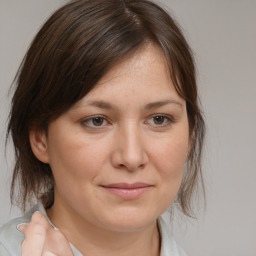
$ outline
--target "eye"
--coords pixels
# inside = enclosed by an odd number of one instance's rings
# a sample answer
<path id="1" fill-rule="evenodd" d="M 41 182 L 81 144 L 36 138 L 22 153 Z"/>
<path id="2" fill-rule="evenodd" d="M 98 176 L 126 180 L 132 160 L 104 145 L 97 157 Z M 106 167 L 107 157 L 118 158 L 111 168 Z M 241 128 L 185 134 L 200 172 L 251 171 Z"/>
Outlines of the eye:
<path id="1" fill-rule="evenodd" d="M 173 119 L 171 117 L 164 115 L 162 115 L 158 114 L 160 115 L 155 115 L 149 119 L 148 119 L 147 123 L 151 124 L 150 125 L 158 126 L 162 127 L 160 126 L 165 126 L 170 124 L 173 123 Z"/>
<path id="2" fill-rule="evenodd" d="M 104 117 L 100 116 L 94 116 L 96 117 L 91 117 L 86 119 L 82 121 L 82 124 L 88 127 L 93 128 L 101 128 L 107 125 L 108 123 L 106 119 Z"/>

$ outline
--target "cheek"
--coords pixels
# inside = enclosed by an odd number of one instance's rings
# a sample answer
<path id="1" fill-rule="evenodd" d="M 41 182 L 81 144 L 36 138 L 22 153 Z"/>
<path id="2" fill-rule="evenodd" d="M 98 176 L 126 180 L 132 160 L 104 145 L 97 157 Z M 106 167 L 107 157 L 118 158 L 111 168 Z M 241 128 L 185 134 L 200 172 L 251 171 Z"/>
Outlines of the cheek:
<path id="1" fill-rule="evenodd" d="M 72 140 L 60 140 L 60 137 L 53 140 L 54 145 L 51 149 L 51 159 L 50 164 L 53 174 L 55 182 L 55 188 L 59 196 L 66 199 L 70 204 L 75 203 L 79 203 L 84 198 L 92 193 L 92 183 L 95 182 L 95 177 L 97 177 L 101 169 L 100 167 L 102 164 L 103 157 L 97 145 L 81 140 L 77 140 L 75 135 Z"/>
<path id="2" fill-rule="evenodd" d="M 98 174 L 96 173 L 101 169 L 99 168 L 103 163 L 106 157 L 104 154 L 104 146 L 101 144 L 91 142 L 90 139 L 84 139 L 78 134 L 68 138 L 65 138 L 60 135 L 53 138 L 50 144 L 49 151 L 50 161 L 50 165 L 52 169 L 55 179 L 69 179 L 69 182 L 76 180 L 76 182 L 83 181 L 79 178 L 86 177 L 87 179 L 91 179 Z"/>
<path id="3" fill-rule="evenodd" d="M 171 137 L 167 140 L 166 138 L 163 142 L 162 145 L 157 148 L 155 156 L 155 165 L 158 172 L 159 177 L 161 181 L 162 189 L 165 193 L 164 194 L 168 196 L 172 195 L 168 200 L 171 198 L 174 199 L 178 191 L 182 181 L 184 170 L 184 165 L 186 160 L 188 145 L 188 141 L 185 136 L 174 136 L 176 137 Z"/>
<path id="4" fill-rule="evenodd" d="M 180 139 L 182 140 L 173 141 L 169 141 L 165 142 L 164 146 L 160 147 L 158 153 L 159 163 L 162 167 L 162 171 L 168 173 L 179 173 L 181 169 L 183 169 L 186 159 L 188 146 L 188 142 L 184 139 Z"/>
<path id="5" fill-rule="evenodd" d="M 154 147 L 154 163 L 153 161 L 154 166 L 157 171 L 158 181 L 159 195 L 157 199 L 157 204 L 159 208 L 163 212 L 168 208 L 175 199 L 180 187 L 182 181 L 188 146 L 188 140 L 186 140 L 186 136 L 180 136 L 169 136 L 168 138 L 164 138 L 160 144 L 156 144 L 160 146 Z"/>

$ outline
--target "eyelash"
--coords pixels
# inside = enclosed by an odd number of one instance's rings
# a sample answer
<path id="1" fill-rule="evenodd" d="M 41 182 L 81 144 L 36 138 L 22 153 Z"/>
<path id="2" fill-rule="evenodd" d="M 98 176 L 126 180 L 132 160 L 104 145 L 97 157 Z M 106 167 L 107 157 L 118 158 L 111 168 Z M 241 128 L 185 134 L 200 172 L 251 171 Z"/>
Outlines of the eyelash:
<path id="1" fill-rule="evenodd" d="M 101 115 L 96 115 L 98 116 L 94 116 L 84 119 L 82 122 L 82 124 L 87 127 L 93 129 L 102 129 L 107 125 L 94 126 L 93 124 L 89 124 L 89 122 L 93 122 L 95 118 L 101 118 L 103 121 L 103 123 L 108 122 L 106 117 Z M 155 123 L 155 127 L 159 128 L 168 126 L 174 123 L 174 118 L 168 115 L 162 114 L 156 114 L 152 116 L 144 123 L 149 123 L 149 121 L 147 121 L 155 118 L 158 117 L 164 118 L 164 124 L 156 125 Z"/>

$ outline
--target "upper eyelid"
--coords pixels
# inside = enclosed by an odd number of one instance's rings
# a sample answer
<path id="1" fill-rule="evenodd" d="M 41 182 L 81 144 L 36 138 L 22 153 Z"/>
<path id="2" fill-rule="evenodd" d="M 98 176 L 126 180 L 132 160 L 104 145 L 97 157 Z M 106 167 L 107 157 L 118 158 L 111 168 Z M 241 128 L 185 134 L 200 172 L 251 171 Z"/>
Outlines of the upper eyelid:
<path id="1" fill-rule="evenodd" d="M 107 120 L 109 119 L 105 116 L 103 115 L 93 115 L 82 119 L 82 123 L 84 121 L 92 120 L 91 119 L 99 117 L 104 119 Z"/>
<path id="2" fill-rule="evenodd" d="M 161 116 L 166 117 L 172 119 L 172 116 L 168 114 L 158 113 L 156 114 L 151 115 L 148 117 L 152 117 Z"/>
<path id="3" fill-rule="evenodd" d="M 162 113 L 158 114 L 154 114 L 148 117 L 150 118 L 147 119 L 153 118 L 158 116 L 162 116 L 169 119 L 171 121 L 175 121 L 175 119 L 172 115 L 164 114 L 160 114 Z"/>
<path id="4" fill-rule="evenodd" d="M 155 113 L 157 114 L 152 114 L 147 117 L 146 119 L 152 118 L 158 116 L 163 116 L 167 118 L 174 119 L 172 115 L 160 113 Z M 83 120 L 81 121 L 84 121 L 99 117 L 103 118 L 107 120 L 109 120 L 107 119 L 109 118 L 104 115 L 100 114 L 96 115 L 98 114 L 94 115 L 81 119 Z"/>

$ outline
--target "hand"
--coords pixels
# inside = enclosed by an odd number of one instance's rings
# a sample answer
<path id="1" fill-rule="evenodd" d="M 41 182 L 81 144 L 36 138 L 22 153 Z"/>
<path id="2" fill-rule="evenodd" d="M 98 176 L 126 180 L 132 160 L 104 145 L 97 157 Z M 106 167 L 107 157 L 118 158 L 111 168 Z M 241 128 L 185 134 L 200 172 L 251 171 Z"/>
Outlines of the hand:
<path id="1" fill-rule="evenodd" d="M 46 218 L 41 212 L 37 211 L 32 215 L 31 223 L 18 225 L 18 229 L 25 234 L 25 239 L 22 245 L 22 256 L 32 256 L 30 255 L 37 256 L 73 256 L 73 253 L 71 249 L 68 241 L 65 237 L 59 230 L 55 230 L 49 223 Z"/>

